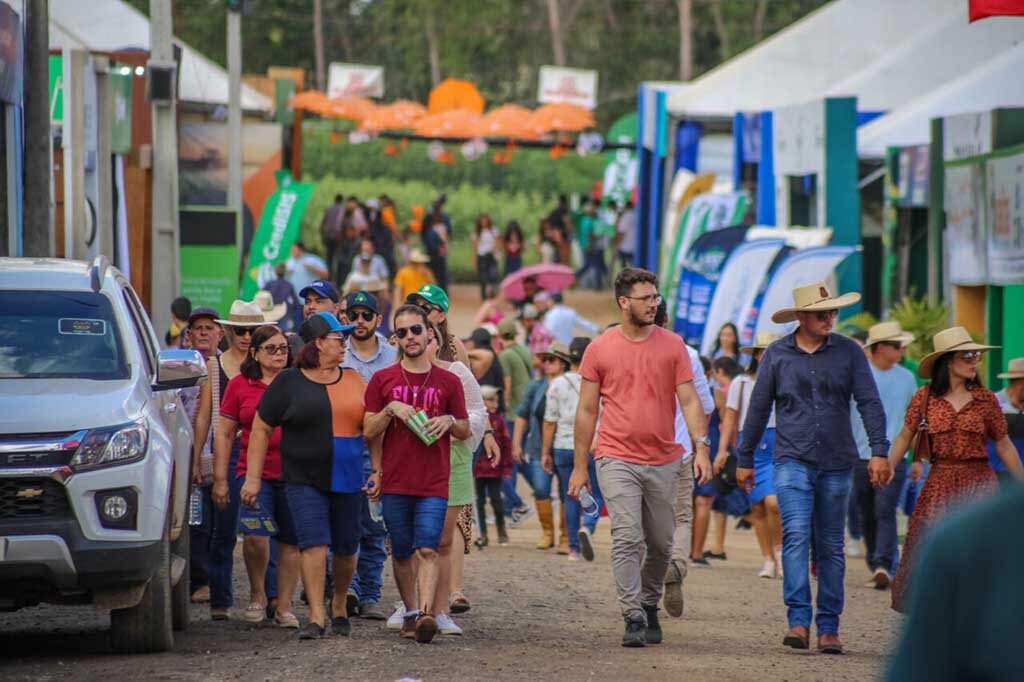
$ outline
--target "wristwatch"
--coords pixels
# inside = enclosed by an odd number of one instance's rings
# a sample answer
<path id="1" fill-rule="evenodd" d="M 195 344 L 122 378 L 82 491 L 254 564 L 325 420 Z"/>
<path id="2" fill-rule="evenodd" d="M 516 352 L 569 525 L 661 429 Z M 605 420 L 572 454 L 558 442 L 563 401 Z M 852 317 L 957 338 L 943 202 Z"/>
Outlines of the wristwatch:
<path id="1" fill-rule="evenodd" d="M 710 448 L 712 442 L 710 438 L 706 435 L 700 437 L 694 438 L 694 443 L 704 445 Z"/>

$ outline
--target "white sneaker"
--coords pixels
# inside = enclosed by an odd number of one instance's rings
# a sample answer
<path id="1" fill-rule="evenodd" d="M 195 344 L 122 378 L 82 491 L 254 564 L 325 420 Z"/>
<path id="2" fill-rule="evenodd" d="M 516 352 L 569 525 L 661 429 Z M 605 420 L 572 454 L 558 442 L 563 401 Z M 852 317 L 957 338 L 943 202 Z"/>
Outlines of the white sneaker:
<path id="1" fill-rule="evenodd" d="M 463 636 L 463 629 L 455 623 L 449 614 L 445 613 L 441 613 L 436 616 L 436 621 L 441 635 L 454 636 Z"/>
<path id="2" fill-rule="evenodd" d="M 758 574 L 759 578 L 774 579 L 776 572 L 776 565 L 774 560 L 766 560 L 763 563 L 762 569 Z"/>
<path id="3" fill-rule="evenodd" d="M 568 557 L 568 561 L 577 562 L 581 560 L 581 556 L 579 552 L 575 550 L 570 550 Z"/>
<path id="4" fill-rule="evenodd" d="M 848 536 L 846 546 L 846 553 L 847 557 L 856 558 L 862 557 L 866 554 L 860 540 L 849 537 Z"/>
<path id="5" fill-rule="evenodd" d="M 395 610 L 387 620 L 386 627 L 387 631 L 400 631 L 402 627 L 406 611 L 404 604 L 404 602 L 400 601 L 395 603 Z"/>

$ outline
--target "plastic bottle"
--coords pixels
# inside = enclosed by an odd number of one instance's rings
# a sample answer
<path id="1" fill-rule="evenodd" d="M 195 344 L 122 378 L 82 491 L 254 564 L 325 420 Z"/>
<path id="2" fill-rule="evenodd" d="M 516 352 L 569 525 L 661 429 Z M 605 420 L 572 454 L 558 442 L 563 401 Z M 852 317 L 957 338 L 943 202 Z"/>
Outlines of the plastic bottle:
<path id="1" fill-rule="evenodd" d="M 201 488 L 194 488 L 190 494 L 189 503 L 189 512 L 188 523 L 192 526 L 197 526 L 202 524 L 203 520 L 203 496 Z"/>
<path id="2" fill-rule="evenodd" d="M 370 518 L 376 523 L 380 523 L 383 521 L 382 502 L 378 496 L 378 500 L 368 499 Z M 374 489 L 374 482 L 371 480 L 368 484 L 369 489 Z"/>
<path id="3" fill-rule="evenodd" d="M 585 487 L 580 490 L 578 498 L 583 514 L 589 516 L 596 516 L 600 511 L 596 500 Z"/>

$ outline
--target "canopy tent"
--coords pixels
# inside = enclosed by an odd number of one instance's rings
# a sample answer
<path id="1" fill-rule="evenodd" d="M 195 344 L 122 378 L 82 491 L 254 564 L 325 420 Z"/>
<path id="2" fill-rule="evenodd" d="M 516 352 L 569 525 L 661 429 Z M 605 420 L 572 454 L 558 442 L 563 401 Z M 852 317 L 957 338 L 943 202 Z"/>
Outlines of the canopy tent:
<path id="1" fill-rule="evenodd" d="M 982 111 L 1003 107 L 1024 107 L 1024 79 L 1020 78 L 1024 70 L 1024 43 L 1011 48 L 984 64 L 917 99 L 863 126 L 858 132 L 858 155 L 862 158 L 884 158 L 887 146 L 907 146 L 929 143 L 931 119 L 958 113 Z M 995 19 L 988 19 L 975 25 L 980 26 Z"/>
<path id="2" fill-rule="evenodd" d="M 135 49 L 148 51 L 150 44 L 150 22 L 146 16 L 122 0 L 49 0 L 49 36 L 51 49 L 80 49 L 104 52 Z M 181 101 L 209 105 L 228 104 L 228 72 L 175 37 L 175 43 L 181 47 L 181 59 L 178 96 Z M 241 93 L 241 105 L 244 110 L 266 112 L 273 109 L 273 101 L 243 83 Z"/>
<path id="3" fill-rule="evenodd" d="M 964 0 L 835 0 L 754 47 L 708 72 L 668 99 L 667 110 L 674 115 L 700 119 L 731 119 L 736 112 L 773 110 L 781 106 L 813 100 L 885 58 L 911 35 L 937 33 L 956 14 L 966 23 Z"/>

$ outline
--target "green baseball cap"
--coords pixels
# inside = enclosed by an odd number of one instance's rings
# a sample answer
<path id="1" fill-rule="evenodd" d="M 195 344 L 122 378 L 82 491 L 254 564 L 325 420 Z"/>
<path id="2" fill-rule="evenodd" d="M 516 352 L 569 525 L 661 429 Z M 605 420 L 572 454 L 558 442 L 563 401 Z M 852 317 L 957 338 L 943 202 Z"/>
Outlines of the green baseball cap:
<path id="1" fill-rule="evenodd" d="M 439 307 L 443 312 L 448 313 L 450 304 L 449 298 L 443 288 L 433 284 L 426 284 L 420 289 L 407 297 L 406 302 L 416 304 L 421 300 Z"/>

